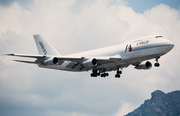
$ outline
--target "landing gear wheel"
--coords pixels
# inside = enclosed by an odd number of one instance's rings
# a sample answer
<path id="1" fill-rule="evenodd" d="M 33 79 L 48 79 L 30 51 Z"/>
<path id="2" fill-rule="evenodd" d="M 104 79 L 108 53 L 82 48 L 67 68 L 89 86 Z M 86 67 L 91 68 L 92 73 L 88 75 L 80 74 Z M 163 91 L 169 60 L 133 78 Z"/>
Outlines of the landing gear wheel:
<path id="1" fill-rule="evenodd" d="M 117 68 L 117 74 L 115 74 L 115 78 L 120 78 L 120 74 L 122 74 L 122 72 L 123 71 L 119 70 L 119 68 Z"/>
<path id="2" fill-rule="evenodd" d="M 109 73 L 105 73 L 101 74 L 101 77 L 104 77 L 109 76 Z"/>
<path id="3" fill-rule="evenodd" d="M 109 76 L 109 73 L 105 73 L 105 76 Z"/>
<path id="4" fill-rule="evenodd" d="M 93 73 L 91 73 L 91 77 L 97 77 L 97 74 Z"/>
<path id="5" fill-rule="evenodd" d="M 97 73 L 97 76 L 100 76 L 100 73 Z"/>
<path id="6" fill-rule="evenodd" d="M 91 75 L 91 77 L 95 77 L 99 76 L 99 72 L 98 74 L 96 69 L 93 69 Z"/>
<path id="7" fill-rule="evenodd" d="M 115 78 L 120 78 L 120 76 L 121 75 L 117 74 L 116 73 Z"/>
<path id="8" fill-rule="evenodd" d="M 105 77 L 105 74 L 101 74 L 101 77 Z"/>
<path id="9" fill-rule="evenodd" d="M 159 67 L 161 65 L 159 63 L 155 63 L 154 65 L 155 67 Z"/>

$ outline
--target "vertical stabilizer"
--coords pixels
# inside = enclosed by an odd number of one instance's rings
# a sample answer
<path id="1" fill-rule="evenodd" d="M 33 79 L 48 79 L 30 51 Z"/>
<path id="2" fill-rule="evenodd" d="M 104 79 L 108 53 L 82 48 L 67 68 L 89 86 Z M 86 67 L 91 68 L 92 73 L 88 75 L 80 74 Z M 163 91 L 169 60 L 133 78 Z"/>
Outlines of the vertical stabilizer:
<path id="1" fill-rule="evenodd" d="M 50 44 L 39 35 L 34 35 L 33 34 L 34 38 L 39 54 L 42 55 L 60 55 L 58 51 Z"/>

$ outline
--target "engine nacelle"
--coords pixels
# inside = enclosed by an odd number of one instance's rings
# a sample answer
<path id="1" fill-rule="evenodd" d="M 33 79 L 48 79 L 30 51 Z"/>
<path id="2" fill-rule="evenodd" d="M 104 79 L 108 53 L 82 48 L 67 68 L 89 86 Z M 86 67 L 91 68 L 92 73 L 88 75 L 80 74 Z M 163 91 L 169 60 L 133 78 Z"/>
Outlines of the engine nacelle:
<path id="1" fill-rule="evenodd" d="M 43 64 L 46 65 L 53 65 L 58 63 L 58 58 L 54 57 L 55 58 L 50 58 L 44 61 Z"/>
<path id="2" fill-rule="evenodd" d="M 81 64 L 84 64 L 82 65 L 89 66 L 93 66 L 97 64 L 97 61 L 94 57 L 93 59 L 89 59 Z"/>
<path id="3" fill-rule="evenodd" d="M 151 62 L 147 61 L 148 62 L 143 62 L 135 67 L 137 69 L 142 69 L 147 70 L 145 69 L 150 69 L 152 66 Z"/>

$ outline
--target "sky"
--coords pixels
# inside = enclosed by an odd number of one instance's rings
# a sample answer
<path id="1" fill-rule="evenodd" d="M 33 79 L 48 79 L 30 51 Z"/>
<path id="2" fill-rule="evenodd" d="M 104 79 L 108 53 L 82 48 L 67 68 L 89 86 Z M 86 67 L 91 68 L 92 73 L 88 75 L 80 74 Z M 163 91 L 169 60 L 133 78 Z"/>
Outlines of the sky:
<path id="1" fill-rule="evenodd" d="M 176 9 L 180 9 L 180 1 L 178 0 L 172 0 L 174 1 L 166 0 L 150 0 L 152 1 L 146 0 L 127 0 L 124 2 L 127 2 L 127 6 L 132 7 L 135 12 L 138 13 L 143 13 L 145 10 L 150 9 L 153 7 L 155 7 L 157 5 L 161 4 L 165 4 L 171 7 Z"/>
<path id="2" fill-rule="evenodd" d="M 124 69 L 120 79 L 114 78 L 115 72 L 110 72 L 110 76 L 106 78 L 90 78 L 91 71 L 78 73 L 39 68 L 35 65 L 14 62 L 13 59 L 25 59 L 23 58 L 16 58 L 4 56 L 0 56 L 0 115 L 3 116 L 52 116 L 57 116 L 61 115 L 70 116 L 121 116 L 129 113 L 142 104 L 146 99 L 150 99 L 152 91 L 161 90 L 166 93 L 176 90 L 180 90 L 179 66 L 180 62 L 180 56 L 179 52 L 180 48 L 180 12 L 179 8 L 180 4 L 178 0 L 174 0 L 170 2 L 166 0 L 137 1 L 129 0 L 71 0 L 66 1 L 62 0 L 29 0 L 25 1 L 21 0 L 0 0 L 0 54 L 10 53 L 29 54 L 38 54 L 38 52 L 33 37 L 34 34 L 40 34 L 48 41 L 63 55 L 99 48 L 119 44 L 140 37 L 157 34 L 162 35 L 166 38 L 175 43 L 175 47 L 167 54 L 159 59 L 161 67 L 157 68 L 153 67 L 149 70 L 136 70 L 132 65 Z M 150 60 L 152 64 L 156 61 Z"/>

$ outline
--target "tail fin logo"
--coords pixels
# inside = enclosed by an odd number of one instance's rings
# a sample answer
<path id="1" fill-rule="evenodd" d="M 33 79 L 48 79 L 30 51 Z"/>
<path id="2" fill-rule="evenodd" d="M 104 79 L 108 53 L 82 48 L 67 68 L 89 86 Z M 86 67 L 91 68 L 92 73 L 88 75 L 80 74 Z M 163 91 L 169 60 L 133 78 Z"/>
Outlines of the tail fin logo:
<path id="1" fill-rule="evenodd" d="M 39 41 L 39 43 L 44 54 L 45 56 L 47 53 L 47 51 L 42 41 Z"/>

